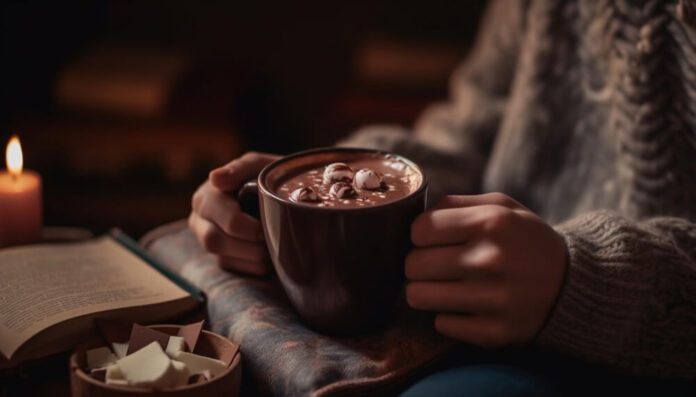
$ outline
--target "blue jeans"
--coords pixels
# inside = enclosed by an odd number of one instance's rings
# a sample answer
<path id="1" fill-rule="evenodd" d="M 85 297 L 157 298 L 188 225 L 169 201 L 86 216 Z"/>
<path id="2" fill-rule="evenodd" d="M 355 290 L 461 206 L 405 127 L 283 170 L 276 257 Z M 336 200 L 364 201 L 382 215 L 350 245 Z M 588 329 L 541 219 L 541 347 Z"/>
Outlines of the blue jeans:
<path id="1" fill-rule="evenodd" d="M 463 347 L 455 352 L 433 371 L 407 388 L 400 396 L 405 397 L 422 397 L 456 396 L 481 397 L 504 396 L 508 397 L 529 396 L 633 396 L 637 395 L 668 396 L 696 396 L 696 388 L 693 384 L 642 379 L 621 375 L 555 354 L 524 349 L 484 350 Z"/>

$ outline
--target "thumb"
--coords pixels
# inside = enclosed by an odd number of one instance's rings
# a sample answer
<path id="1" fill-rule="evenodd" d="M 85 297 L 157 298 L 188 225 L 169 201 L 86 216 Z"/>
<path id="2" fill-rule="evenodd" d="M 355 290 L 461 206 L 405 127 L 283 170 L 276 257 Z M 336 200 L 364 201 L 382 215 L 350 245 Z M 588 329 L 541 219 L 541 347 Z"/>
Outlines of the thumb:
<path id="1" fill-rule="evenodd" d="M 249 180 L 257 176 L 260 171 L 268 164 L 279 157 L 268 154 L 252 152 L 248 152 L 242 156 L 219 168 L 212 170 L 209 175 L 209 179 L 214 187 L 222 191 L 233 191 L 238 189 L 243 184 Z"/>

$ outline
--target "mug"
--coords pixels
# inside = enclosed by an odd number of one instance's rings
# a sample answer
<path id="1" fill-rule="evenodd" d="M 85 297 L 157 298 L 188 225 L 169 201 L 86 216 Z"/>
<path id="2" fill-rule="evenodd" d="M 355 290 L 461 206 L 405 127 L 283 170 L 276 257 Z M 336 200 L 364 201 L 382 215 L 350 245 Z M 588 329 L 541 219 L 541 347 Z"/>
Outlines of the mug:
<path id="1" fill-rule="evenodd" d="M 404 283 L 404 259 L 411 246 L 410 237 L 411 222 L 426 208 L 427 181 L 420 168 L 413 162 L 401 156 L 378 150 L 333 147 L 309 150 L 286 156 L 267 165 L 260 173 L 256 181 L 248 183 L 238 192 L 243 211 L 259 216 L 263 228 L 266 244 L 277 275 L 290 301 L 300 316 L 308 325 L 322 332 L 332 334 L 355 334 L 373 330 L 383 325 L 390 319 Z M 305 205 L 281 198 L 273 190 L 276 181 L 310 164 L 323 165 L 335 162 L 345 162 L 347 157 L 356 157 L 364 153 L 385 155 L 404 163 L 420 175 L 421 184 L 408 195 L 391 202 L 356 208 L 331 208 Z"/>

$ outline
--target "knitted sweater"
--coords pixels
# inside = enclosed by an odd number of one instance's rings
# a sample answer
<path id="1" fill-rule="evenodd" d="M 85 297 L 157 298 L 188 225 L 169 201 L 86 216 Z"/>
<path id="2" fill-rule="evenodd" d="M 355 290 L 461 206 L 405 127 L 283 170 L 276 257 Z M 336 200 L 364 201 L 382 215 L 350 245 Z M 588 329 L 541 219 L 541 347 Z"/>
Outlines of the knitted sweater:
<path id="1" fill-rule="evenodd" d="M 534 344 L 638 375 L 696 380 L 696 11 L 692 0 L 651 1 L 621 0 L 495 0 L 484 17 L 479 39 L 468 59 L 451 77 L 451 101 L 428 108 L 410 133 L 398 127 L 378 126 L 365 128 L 340 144 L 385 149 L 400 153 L 421 164 L 430 181 L 433 201 L 443 195 L 499 191 L 514 197 L 549 222 L 565 238 L 569 258 L 563 286 L 550 315 Z"/>

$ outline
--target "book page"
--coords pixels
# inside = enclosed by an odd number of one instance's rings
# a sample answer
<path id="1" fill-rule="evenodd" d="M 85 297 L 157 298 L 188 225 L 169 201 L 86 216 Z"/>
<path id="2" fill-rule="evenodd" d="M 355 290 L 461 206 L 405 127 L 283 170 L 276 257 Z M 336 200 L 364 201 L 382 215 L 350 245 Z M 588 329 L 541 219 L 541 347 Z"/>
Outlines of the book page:
<path id="1" fill-rule="evenodd" d="M 93 241 L 71 244 L 39 245 L 0 250 L 0 350 L 7 359 L 25 342 L 40 331 L 65 320 L 87 314 L 121 308 L 159 303 L 187 297 L 188 293 L 158 272 L 137 256 L 107 236 Z"/>

